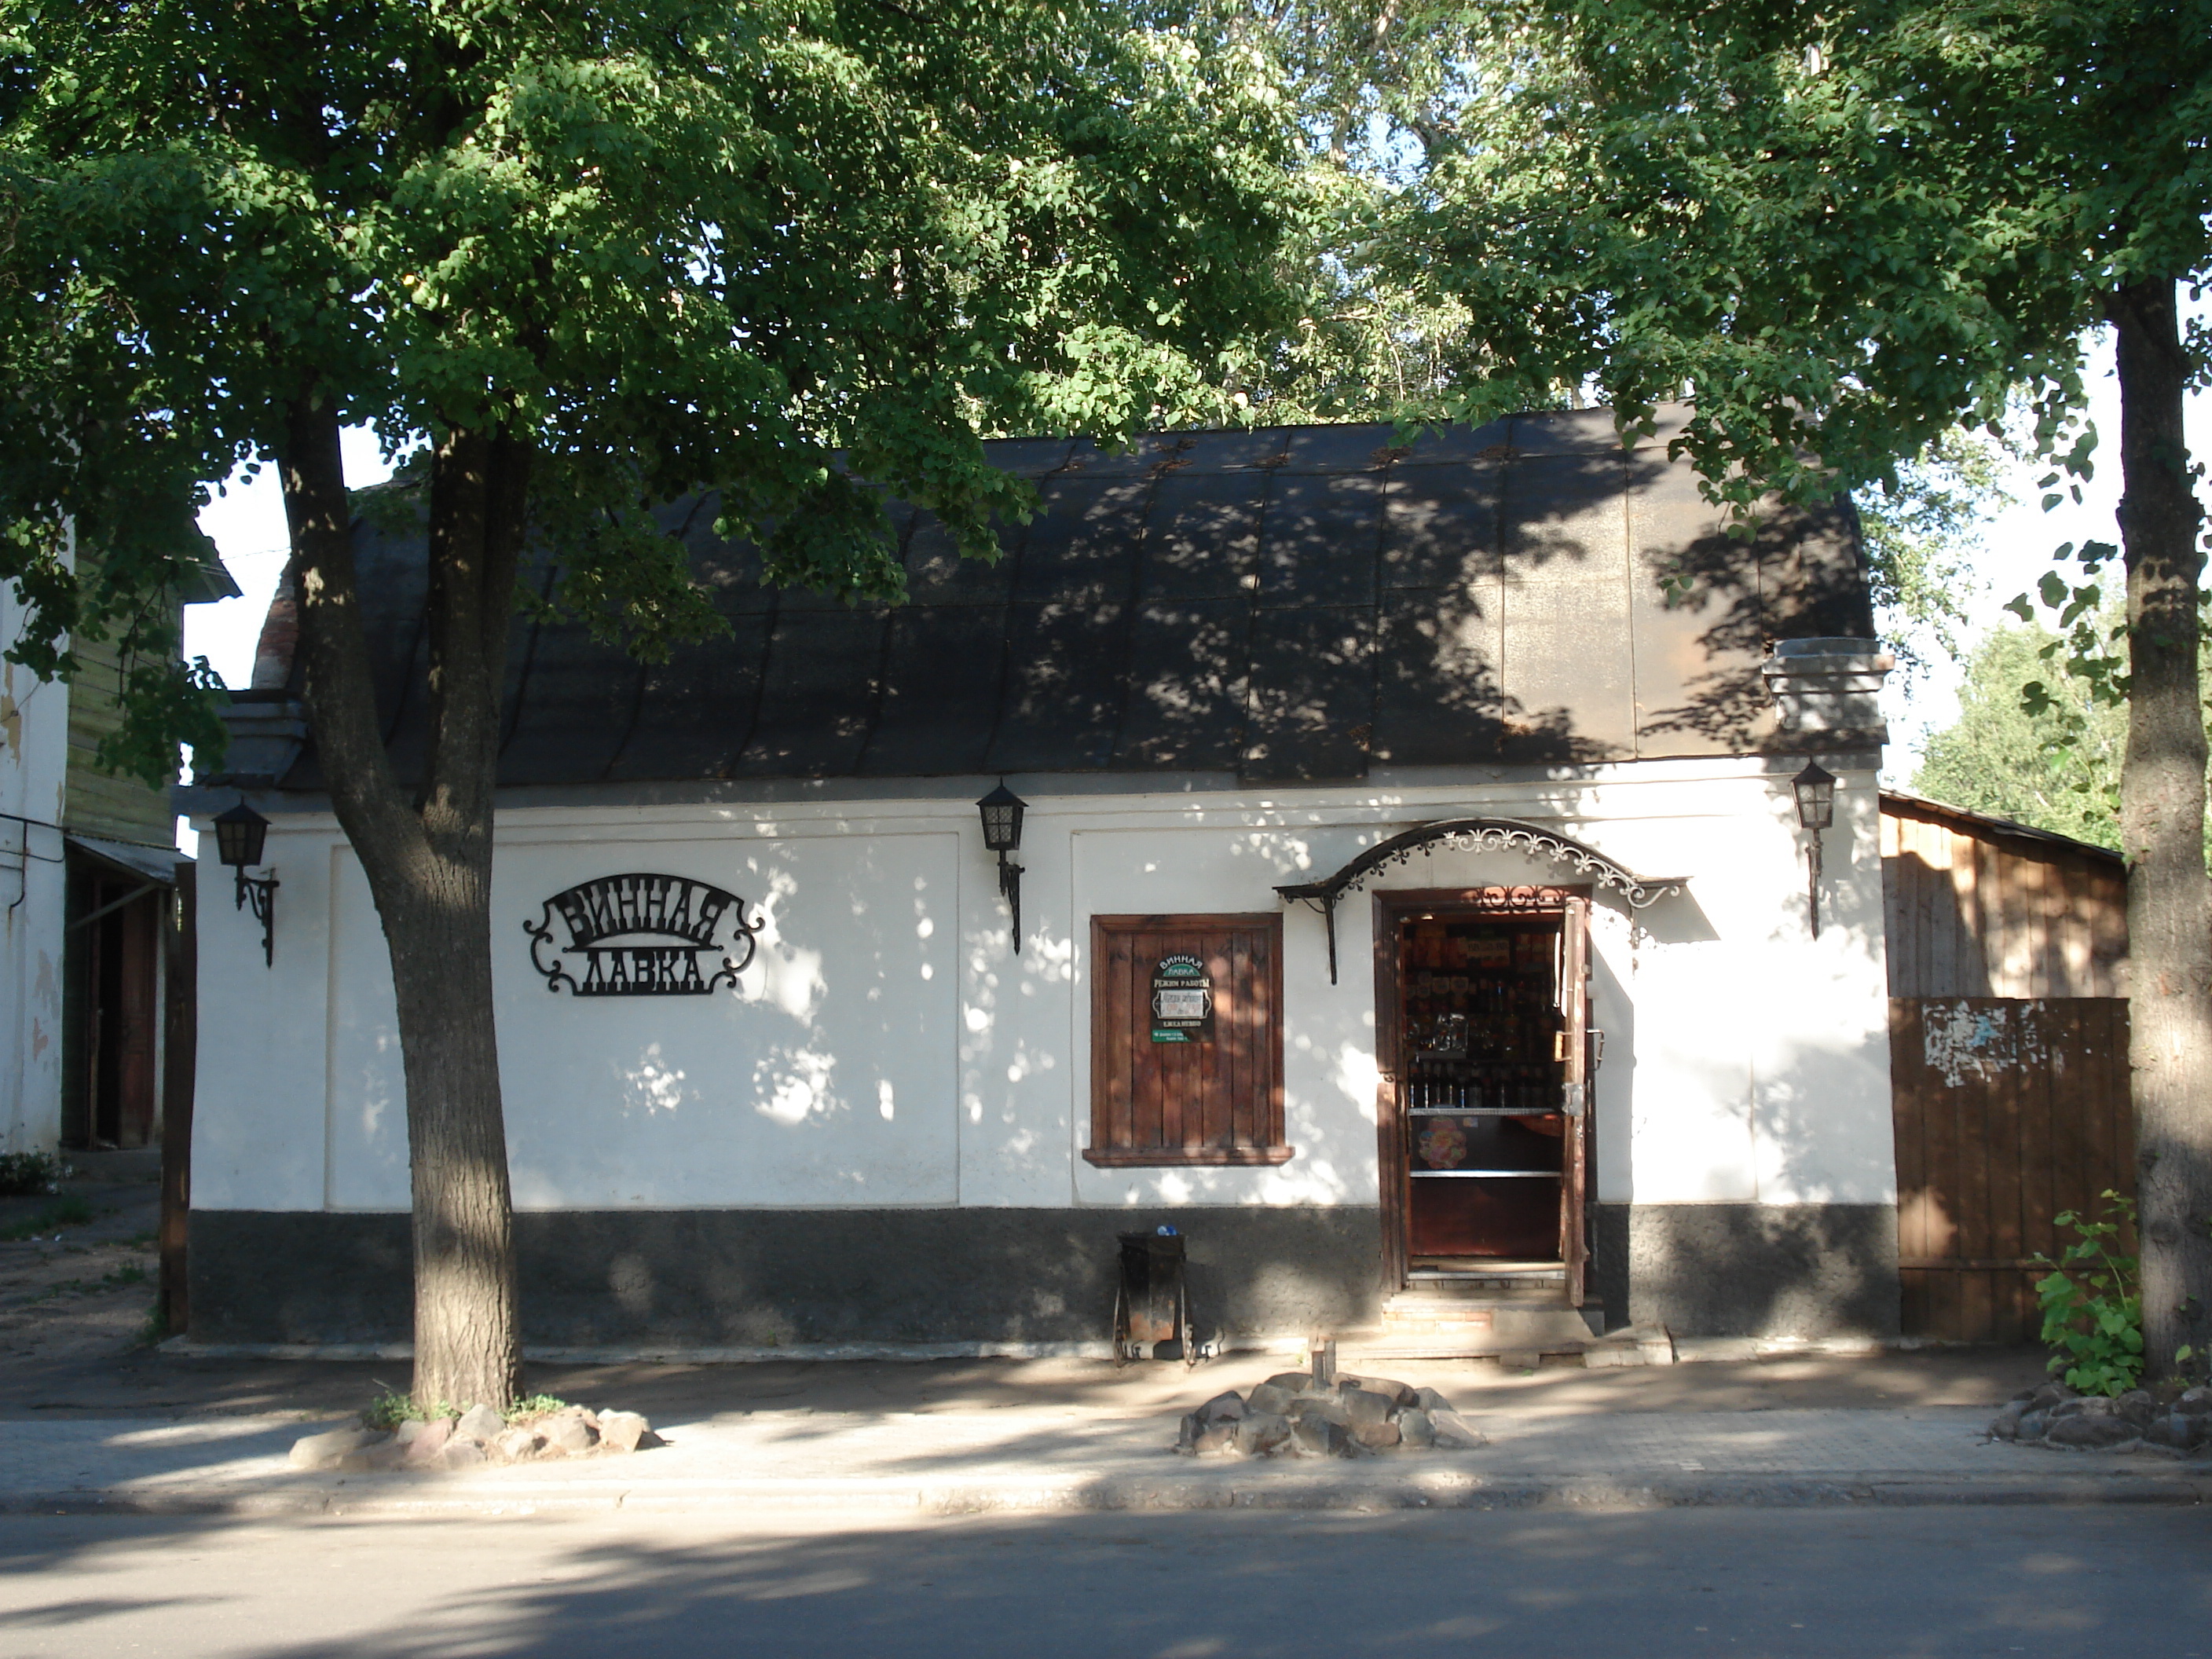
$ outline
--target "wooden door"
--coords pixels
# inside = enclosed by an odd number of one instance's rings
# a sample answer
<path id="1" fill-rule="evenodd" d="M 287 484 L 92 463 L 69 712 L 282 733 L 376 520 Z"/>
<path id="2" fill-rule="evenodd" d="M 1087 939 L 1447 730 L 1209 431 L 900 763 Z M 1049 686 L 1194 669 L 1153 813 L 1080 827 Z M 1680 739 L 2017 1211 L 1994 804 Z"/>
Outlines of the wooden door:
<path id="1" fill-rule="evenodd" d="M 115 1118 L 113 1139 L 119 1147 L 143 1147 L 151 1139 L 157 1091 L 156 1037 L 159 1018 L 160 893 L 145 893 L 116 912 L 116 976 L 112 1023 Z"/>
<path id="2" fill-rule="evenodd" d="M 2038 1256 L 2055 1257 L 2072 1237 L 2054 1224 L 2063 1210 L 2100 1218 L 2106 1189 L 2133 1197 L 2136 1172 L 2130 1089 L 2128 1005 L 2121 999 L 1893 998 L 1889 1005 L 1903 1334 L 1957 1342 L 2033 1342 L 2042 1322 L 2034 1283 L 2047 1273 Z M 2118 1243 L 2124 1252 L 2136 1248 L 2130 1228 Z"/>
<path id="3" fill-rule="evenodd" d="M 1567 1122 L 1562 1141 L 1563 1174 L 1561 1184 L 1560 1249 L 1570 1306 L 1580 1307 L 1583 1300 L 1588 1263 L 1587 1207 L 1590 1106 L 1588 1007 L 1589 900 L 1577 896 L 1567 899 L 1563 926 L 1559 995 L 1563 1026 L 1560 1039 L 1564 1065 L 1564 1107 Z"/>
<path id="4" fill-rule="evenodd" d="M 1584 889 L 1522 888 L 1382 890 L 1373 896 L 1376 1031 L 1378 1160 L 1383 1226 L 1382 1273 L 1385 1291 L 1404 1288 L 1413 1263 L 1407 1091 L 1416 1057 L 1404 1051 L 1402 1034 L 1408 992 L 1402 954 L 1406 927 L 1419 921 L 1550 921 L 1560 943 L 1555 987 L 1560 1024 L 1555 1056 L 1570 1116 L 1561 1136 L 1558 1223 L 1559 1257 L 1566 1268 L 1566 1291 L 1579 1306 L 1588 1274 L 1587 1205 L 1589 1159 L 1588 977 L 1589 898 Z M 1542 1228 L 1545 1200 L 1539 1200 L 1532 1218 Z"/>

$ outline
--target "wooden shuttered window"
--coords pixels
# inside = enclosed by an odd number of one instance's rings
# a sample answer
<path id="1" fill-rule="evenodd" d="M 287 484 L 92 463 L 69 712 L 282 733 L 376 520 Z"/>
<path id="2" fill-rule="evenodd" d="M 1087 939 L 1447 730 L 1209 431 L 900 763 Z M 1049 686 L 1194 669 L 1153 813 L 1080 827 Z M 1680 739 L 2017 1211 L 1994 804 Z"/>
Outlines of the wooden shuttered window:
<path id="1" fill-rule="evenodd" d="M 1281 923 L 1279 914 L 1098 916 L 1092 918 L 1092 1103 L 1091 1141 L 1082 1156 L 1096 1166 L 1268 1165 L 1287 1162 L 1295 1150 L 1283 1143 Z"/>

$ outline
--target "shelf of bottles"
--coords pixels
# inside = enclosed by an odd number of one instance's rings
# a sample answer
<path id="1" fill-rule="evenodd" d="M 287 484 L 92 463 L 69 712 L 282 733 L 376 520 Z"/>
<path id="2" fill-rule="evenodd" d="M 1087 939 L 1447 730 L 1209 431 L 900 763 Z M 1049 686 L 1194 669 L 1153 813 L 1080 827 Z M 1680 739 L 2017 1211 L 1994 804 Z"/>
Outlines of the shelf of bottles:
<path id="1" fill-rule="evenodd" d="M 1403 1098 L 1409 1143 L 1408 1173 L 1417 1179 L 1558 1179 L 1564 1079 L 1556 1043 L 1562 1027 L 1556 1004 L 1558 933 L 1554 927 L 1432 927 L 1408 930 L 1402 963 Z"/>

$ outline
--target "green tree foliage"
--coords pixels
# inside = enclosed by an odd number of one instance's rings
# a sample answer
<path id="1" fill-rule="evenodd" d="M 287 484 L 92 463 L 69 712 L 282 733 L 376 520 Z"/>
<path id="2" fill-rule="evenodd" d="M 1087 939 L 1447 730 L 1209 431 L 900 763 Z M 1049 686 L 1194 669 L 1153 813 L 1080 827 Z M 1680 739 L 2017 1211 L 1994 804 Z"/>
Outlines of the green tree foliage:
<path id="1" fill-rule="evenodd" d="M 377 900 L 397 986 L 414 1188 L 417 1395 L 504 1405 L 515 1381 L 514 1264 L 489 981 L 492 796 L 506 639 L 526 545 L 555 560 L 554 603 L 648 656 L 722 625 L 657 510 L 693 491 L 718 490 L 723 532 L 761 544 L 768 580 L 861 600 L 899 594 L 880 499 L 886 489 L 934 509 L 971 554 L 991 555 L 990 519 L 1027 514 L 1031 492 L 986 463 L 989 432 L 1086 430 L 1109 439 L 1198 409 L 1254 337 L 1281 334 L 1280 244 L 1294 151 L 1277 87 L 1255 53 L 1133 23 L 1102 0 L 0 0 L 0 570 L 33 609 L 20 659 L 65 672 L 64 635 L 120 616 L 179 577 L 179 526 L 239 461 L 273 465 L 285 489 L 310 721 L 333 805 Z M 338 432 L 365 422 L 417 462 L 416 507 L 429 547 L 428 750 L 420 780 L 397 779 L 384 750 L 358 611 Z M 204 738 L 204 697 L 172 676 L 168 696 L 137 697 L 142 750 Z M 98 556 L 94 583 L 70 562 L 70 536 Z"/>
<path id="2" fill-rule="evenodd" d="M 1964 601 L 1977 584 L 1972 566 L 1988 515 L 2010 501 L 2006 488 L 2009 450 L 1984 432 L 1953 428 L 1897 466 L 1895 480 L 1870 485 L 1856 491 L 1874 601 L 1888 643 L 1908 673 L 1925 669 L 1931 647 L 1947 657 L 1957 656 L 1957 630 L 1966 621 Z"/>
<path id="3" fill-rule="evenodd" d="M 1957 720 L 1929 738 L 1911 787 L 1928 798 L 2118 850 L 2119 781 L 2126 734 L 2125 708 L 2100 696 L 2096 684 L 2045 653 L 2058 637 L 2039 627 L 2018 626 L 1992 630 L 1968 659 Z M 2025 704 L 2026 689 L 2032 684 L 2044 689 L 2034 712 Z"/>
<path id="4" fill-rule="evenodd" d="M 1461 94 L 1419 134 L 1416 163 L 1378 207 L 1377 264 L 1386 281 L 1465 311 L 1465 330 L 1439 358 L 1447 410 L 1476 420 L 1587 386 L 1647 431 L 1656 402 L 1686 395 L 1693 407 L 1675 445 L 1696 463 L 1713 497 L 1741 512 L 1871 486 L 1885 489 L 1957 426 L 1992 428 L 2051 463 L 2048 488 L 2093 466 L 2094 435 L 2080 428 L 2086 331 L 2112 325 L 2120 382 L 2129 735 L 2122 781 L 2121 838 L 2130 864 L 2131 1054 L 2142 1171 L 2145 1320 L 2153 1370 L 2212 1330 L 2212 900 L 2203 852 L 2206 752 L 2197 667 L 2202 511 L 2181 429 L 2184 390 L 2205 374 L 2208 342 L 2179 328 L 2176 289 L 2212 276 L 2212 0 L 1513 0 L 1426 15 Z M 1344 7 L 1347 46 L 1366 11 Z"/>
<path id="5" fill-rule="evenodd" d="M 1528 408 L 1579 406 L 1604 393 L 1615 363 L 1601 327 L 1593 349 L 1531 351 L 1526 336 L 1556 303 L 1595 320 L 1578 268 L 1587 253 L 1571 245 L 1520 256 L 1550 263 L 1514 296 L 1528 312 L 1507 318 L 1432 256 L 1437 229 L 1453 216 L 1486 217 L 1485 231 L 1505 243 L 1529 230 L 1515 191 L 1541 191 L 1543 170 L 1559 164 L 1554 135 L 1531 111 L 1569 84 L 1586 100 L 1600 95 L 1522 7 L 1474 10 L 1449 0 L 1213 0 L 1189 15 L 1190 27 L 1270 64 L 1305 140 L 1293 232 L 1284 250 L 1285 281 L 1300 297 L 1292 327 L 1224 380 L 1209 417 L 1224 422 L 1389 418 L 1411 422 Z M 2002 502 L 2010 447 L 1985 433 L 1945 422 L 1854 482 L 1885 640 L 1911 672 L 1934 653 L 1952 653 L 1981 520 Z M 1589 210 L 1588 191 L 1562 195 L 1563 213 Z M 1638 395 L 1668 397 L 1684 387 L 1651 384 Z"/>

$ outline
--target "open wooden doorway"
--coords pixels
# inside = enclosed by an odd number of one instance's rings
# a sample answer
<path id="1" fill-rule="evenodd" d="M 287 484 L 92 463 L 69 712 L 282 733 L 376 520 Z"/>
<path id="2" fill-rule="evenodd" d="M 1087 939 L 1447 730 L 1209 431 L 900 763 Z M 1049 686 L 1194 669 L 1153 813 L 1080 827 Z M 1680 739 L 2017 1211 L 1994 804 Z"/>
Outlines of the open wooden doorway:
<path id="1" fill-rule="evenodd" d="M 1381 892 L 1375 896 L 1381 1151 L 1386 1279 L 1394 1290 L 1423 1281 L 1509 1286 L 1580 1307 L 1588 1262 L 1586 1206 L 1592 1149 L 1587 1082 L 1589 891 L 1578 888 L 1514 888 Z"/>
<path id="2" fill-rule="evenodd" d="M 64 1139 L 71 1146 L 98 1150 L 142 1148 L 155 1140 L 158 1097 L 164 910 L 171 897 L 168 885 L 72 847 L 70 874 L 71 916 L 65 950 Z"/>

